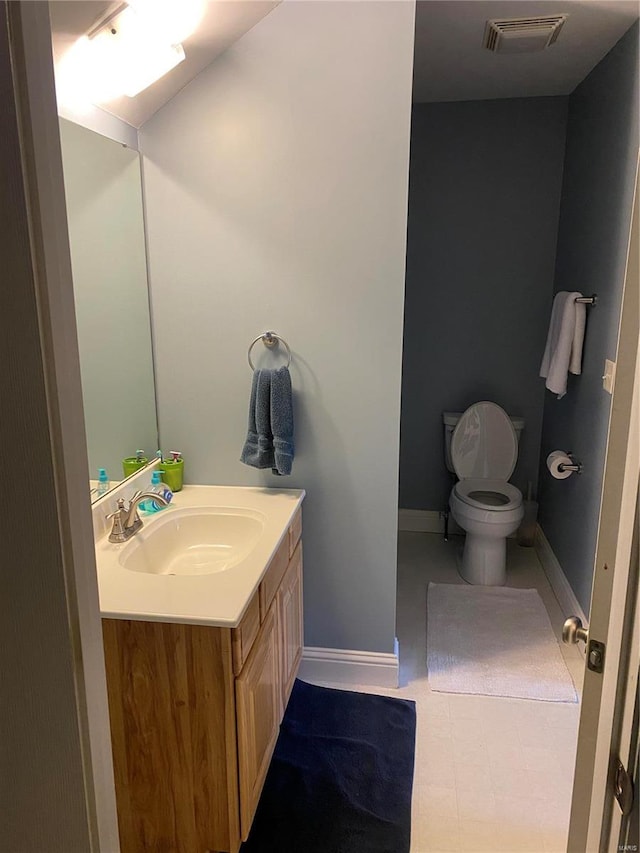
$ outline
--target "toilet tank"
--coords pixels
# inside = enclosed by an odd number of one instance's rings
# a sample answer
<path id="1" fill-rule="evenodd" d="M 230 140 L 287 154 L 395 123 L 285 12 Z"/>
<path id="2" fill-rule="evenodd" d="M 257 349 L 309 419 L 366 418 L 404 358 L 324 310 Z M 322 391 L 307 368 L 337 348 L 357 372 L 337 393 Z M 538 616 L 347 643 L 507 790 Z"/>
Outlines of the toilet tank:
<path id="1" fill-rule="evenodd" d="M 451 441 L 454 430 L 463 412 L 443 412 L 444 437 L 445 443 L 445 455 L 446 467 L 451 473 L 455 473 L 451 457 Z M 522 417 L 510 416 L 510 419 L 514 427 L 519 445 L 521 434 L 524 428 L 525 422 Z"/>

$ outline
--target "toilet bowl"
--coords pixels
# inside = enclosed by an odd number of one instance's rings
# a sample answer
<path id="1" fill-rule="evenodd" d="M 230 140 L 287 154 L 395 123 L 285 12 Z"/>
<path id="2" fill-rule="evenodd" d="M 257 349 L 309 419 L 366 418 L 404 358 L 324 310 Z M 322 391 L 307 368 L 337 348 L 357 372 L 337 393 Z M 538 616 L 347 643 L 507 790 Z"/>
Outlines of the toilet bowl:
<path id="1" fill-rule="evenodd" d="M 453 518 L 466 533 L 464 548 L 458 571 L 464 579 L 471 584 L 502 585 L 506 582 L 506 540 L 518 527 L 524 515 L 522 493 L 508 481 L 516 464 L 518 447 L 518 435 L 511 420 L 504 410 L 495 403 L 484 401 L 473 405 L 460 416 L 453 430 L 449 432 L 450 444 L 447 448 L 447 458 L 459 479 L 451 491 L 449 505 Z"/>

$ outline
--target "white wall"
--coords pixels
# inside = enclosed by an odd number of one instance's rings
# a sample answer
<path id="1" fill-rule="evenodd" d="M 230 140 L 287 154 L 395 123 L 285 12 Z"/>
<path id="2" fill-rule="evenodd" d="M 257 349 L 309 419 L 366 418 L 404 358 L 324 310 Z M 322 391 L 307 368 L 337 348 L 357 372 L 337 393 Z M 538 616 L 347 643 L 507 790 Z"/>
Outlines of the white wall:
<path id="1" fill-rule="evenodd" d="M 183 450 L 187 481 L 305 488 L 308 495 L 304 510 L 305 645 L 392 652 L 394 639 L 399 416 L 414 2 L 312 2 L 284 2 L 154 116 L 141 130 L 147 217 L 160 431 L 163 447 Z M 283 479 L 247 467 L 238 462 L 245 435 L 251 375 L 245 355 L 252 339 L 266 329 L 276 329 L 292 346 L 297 449 L 292 476 Z"/>

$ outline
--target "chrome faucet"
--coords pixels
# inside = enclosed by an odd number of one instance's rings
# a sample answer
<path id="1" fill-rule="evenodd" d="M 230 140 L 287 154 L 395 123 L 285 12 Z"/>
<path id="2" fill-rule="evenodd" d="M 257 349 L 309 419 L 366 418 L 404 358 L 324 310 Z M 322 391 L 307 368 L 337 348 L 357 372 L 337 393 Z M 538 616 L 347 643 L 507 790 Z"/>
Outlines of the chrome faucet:
<path id="1" fill-rule="evenodd" d="M 125 509 L 125 500 L 121 497 L 117 503 L 117 509 L 106 517 L 114 520 L 108 539 L 111 543 L 121 543 L 126 541 L 142 527 L 143 523 L 137 511 L 139 504 L 145 500 L 152 500 L 164 506 L 168 506 L 168 502 L 163 495 L 155 492 L 148 492 L 136 491 L 130 500 L 129 505 Z"/>

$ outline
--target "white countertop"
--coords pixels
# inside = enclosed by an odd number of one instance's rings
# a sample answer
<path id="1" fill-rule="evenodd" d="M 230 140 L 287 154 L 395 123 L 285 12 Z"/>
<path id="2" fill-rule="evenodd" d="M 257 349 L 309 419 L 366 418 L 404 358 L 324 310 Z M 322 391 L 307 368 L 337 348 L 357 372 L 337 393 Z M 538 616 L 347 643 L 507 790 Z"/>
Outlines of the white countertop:
<path id="1" fill-rule="evenodd" d="M 96 542 L 96 554 L 101 617 L 231 627 L 238 625 L 269 564 L 305 495 L 303 490 L 274 489 L 254 487 L 206 486 L 193 485 L 175 494 L 169 507 L 153 515 L 142 515 L 144 526 L 128 542 L 151 533 L 155 522 L 174 508 L 207 507 L 236 508 L 254 510 L 265 515 L 264 528 L 255 547 L 240 563 L 223 572 L 191 576 L 162 575 L 128 570 L 120 564 L 121 553 L 128 543 L 112 544 L 105 535 Z"/>

